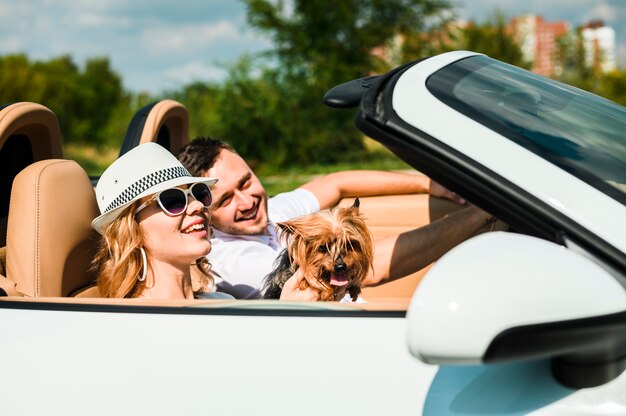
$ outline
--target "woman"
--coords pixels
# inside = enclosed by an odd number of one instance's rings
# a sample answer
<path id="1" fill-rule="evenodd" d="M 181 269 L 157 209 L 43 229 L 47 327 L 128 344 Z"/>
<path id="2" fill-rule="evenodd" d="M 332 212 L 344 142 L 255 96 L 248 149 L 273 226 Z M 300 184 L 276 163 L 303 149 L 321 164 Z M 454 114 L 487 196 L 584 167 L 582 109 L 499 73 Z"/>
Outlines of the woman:
<path id="1" fill-rule="evenodd" d="M 92 221 L 92 227 L 102 235 L 101 246 L 94 261 L 94 267 L 98 272 L 98 288 L 102 297 L 144 297 L 160 299 L 190 299 L 194 297 L 218 297 L 222 294 L 207 294 L 213 285 L 206 256 L 210 250 L 208 209 L 212 201 L 210 187 L 217 179 L 192 177 L 173 155 L 158 144 L 148 143 L 136 147 L 116 160 L 102 175 L 97 185 L 96 194 L 101 215 Z M 190 265 L 195 265 L 198 270 L 193 286 Z"/>

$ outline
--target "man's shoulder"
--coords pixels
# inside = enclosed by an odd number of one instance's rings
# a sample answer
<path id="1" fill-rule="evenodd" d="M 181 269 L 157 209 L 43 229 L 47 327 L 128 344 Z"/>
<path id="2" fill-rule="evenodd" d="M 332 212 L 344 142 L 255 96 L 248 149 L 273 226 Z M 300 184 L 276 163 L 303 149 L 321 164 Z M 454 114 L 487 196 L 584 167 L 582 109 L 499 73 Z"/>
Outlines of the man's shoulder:
<path id="1" fill-rule="evenodd" d="M 303 199 L 308 199 L 312 198 L 316 199 L 315 195 L 310 191 L 304 188 L 296 188 L 296 189 L 279 193 L 269 198 L 269 201 L 275 203 L 294 199 L 298 200 Z"/>
<path id="2" fill-rule="evenodd" d="M 269 199 L 268 204 L 268 214 L 270 221 L 275 222 L 286 221 L 299 216 L 306 215 L 319 211 L 320 207 L 319 202 L 313 193 L 303 188 L 298 188 L 292 191 L 281 193 Z"/>
<path id="3" fill-rule="evenodd" d="M 260 243 L 265 245 L 267 236 L 263 234 L 247 235 L 234 235 L 221 232 L 218 230 L 214 230 L 210 241 L 211 241 L 212 246 L 229 245 L 246 245 L 248 244 L 252 245 Z"/>

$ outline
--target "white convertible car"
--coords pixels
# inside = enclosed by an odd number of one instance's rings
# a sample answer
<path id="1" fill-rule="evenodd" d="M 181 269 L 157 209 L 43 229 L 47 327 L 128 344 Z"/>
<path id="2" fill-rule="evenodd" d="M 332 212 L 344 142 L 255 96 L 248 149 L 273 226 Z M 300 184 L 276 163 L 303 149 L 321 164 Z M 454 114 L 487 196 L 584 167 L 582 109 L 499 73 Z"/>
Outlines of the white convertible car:
<path id="1" fill-rule="evenodd" d="M 381 76 L 366 77 L 332 88 L 324 99 L 332 107 L 357 108 L 356 126 L 414 167 L 500 218 L 498 231 L 481 234 L 456 247 L 424 271 L 362 292 L 368 304 L 284 303 L 273 301 L 160 301 L 98 298 L 88 266 L 96 238 L 89 225 L 97 210 L 92 185 L 84 171 L 73 161 L 63 160 L 56 117 L 43 106 L 20 102 L 0 109 L 0 243 L 1 249 L 0 306 L 0 414 L 9 415 L 237 414 L 300 415 L 626 415 L 626 108 L 593 95 L 472 52 L 453 52 L 410 63 Z M 426 224 L 459 207 L 422 195 L 363 198 L 361 204 L 377 237 Z M 149 107 L 132 121 L 123 150 L 143 141 L 158 141 L 176 152 L 187 139 L 187 115 L 182 105 L 167 99 Z"/>

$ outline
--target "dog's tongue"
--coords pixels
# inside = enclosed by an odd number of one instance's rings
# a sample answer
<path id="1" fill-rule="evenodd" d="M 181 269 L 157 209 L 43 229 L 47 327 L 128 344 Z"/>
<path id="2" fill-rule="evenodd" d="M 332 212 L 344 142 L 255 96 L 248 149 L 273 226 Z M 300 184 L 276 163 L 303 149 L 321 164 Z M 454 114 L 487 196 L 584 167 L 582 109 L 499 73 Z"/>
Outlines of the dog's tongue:
<path id="1" fill-rule="evenodd" d="M 338 274 L 333 272 L 330 277 L 330 284 L 334 286 L 343 286 L 347 285 L 349 281 L 347 276 L 346 276 L 342 274 Z"/>

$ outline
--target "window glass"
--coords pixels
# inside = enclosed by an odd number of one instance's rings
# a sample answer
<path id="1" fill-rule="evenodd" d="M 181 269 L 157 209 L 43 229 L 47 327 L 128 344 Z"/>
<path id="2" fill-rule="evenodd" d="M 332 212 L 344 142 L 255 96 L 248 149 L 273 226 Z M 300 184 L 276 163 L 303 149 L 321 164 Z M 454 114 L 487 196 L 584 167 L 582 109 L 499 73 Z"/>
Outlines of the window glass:
<path id="1" fill-rule="evenodd" d="M 429 78 L 427 86 L 433 94 L 450 106 L 503 135 L 581 179 L 626 205 L 626 108 L 610 101 L 584 91 L 483 56 L 477 56 L 465 59 L 442 69 Z"/>

